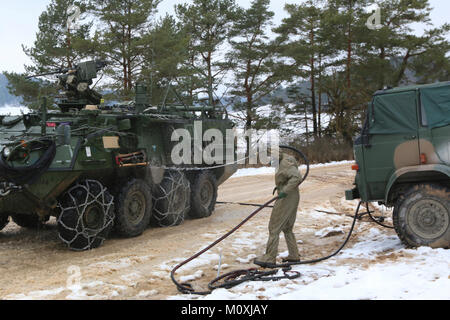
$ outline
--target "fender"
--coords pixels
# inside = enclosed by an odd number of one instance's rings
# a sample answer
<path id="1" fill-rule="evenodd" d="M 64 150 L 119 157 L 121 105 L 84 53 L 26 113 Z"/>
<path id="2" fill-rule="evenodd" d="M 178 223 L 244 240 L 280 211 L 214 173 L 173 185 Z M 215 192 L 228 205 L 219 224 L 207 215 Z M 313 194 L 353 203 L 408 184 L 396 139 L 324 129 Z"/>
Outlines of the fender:
<path id="1" fill-rule="evenodd" d="M 437 172 L 445 175 L 450 178 L 450 167 L 445 165 L 432 164 L 430 165 L 426 165 L 407 167 L 402 168 L 396 171 L 391 177 L 387 185 L 385 196 L 385 203 L 388 203 L 389 196 L 392 188 L 397 181 L 403 176 L 409 173 L 418 172 Z"/>

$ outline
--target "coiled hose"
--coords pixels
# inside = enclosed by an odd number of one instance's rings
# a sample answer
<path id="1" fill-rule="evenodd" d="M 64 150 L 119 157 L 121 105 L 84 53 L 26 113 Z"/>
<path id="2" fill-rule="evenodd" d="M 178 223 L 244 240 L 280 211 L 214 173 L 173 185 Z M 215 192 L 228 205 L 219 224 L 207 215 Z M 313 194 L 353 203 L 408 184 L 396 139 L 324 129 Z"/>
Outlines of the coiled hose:
<path id="1" fill-rule="evenodd" d="M 175 267 L 171 273 L 171 279 L 181 293 L 186 294 L 207 295 L 217 288 L 213 285 L 225 277 L 229 280 L 235 276 L 248 275 L 239 281 L 239 283 L 235 281 L 232 285 L 230 280 L 223 286 L 228 287 L 236 285 L 245 281 L 250 281 L 251 279 L 268 280 L 280 279 L 278 278 L 269 277 L 275 275 L 278 271 L 261 272 L 255 269 L 245 270 L 239 270 L 216 279 L 211 282 L 209 286 L 210 290 L 208 291 L 198 292 L 194 290 L 190 284 L 183 284 L 177 281 L 175 277 L 176 272 L 183 266 L 196 259 L 229 237 L 242 227 L 245 224 L 264 209 L 279 199 L 277 196 L 260 207 L 238 225 L 229 232 L 204 249 Z M 309 160 L 301 151 L 289 146 L 280 146 L 280 149 L 284 149 L 292 151 L 298 155 L 304 162 L 306 166 L 306 171 L 299 186 L 308 178 L 310 170 L 310 164 Z M 291 272 L 288 268 L 284 270 L 285 276 L 281 278 L 295 279 L 301 275 L 296 272 L 289 274 Z"/>
<path id="2" fill-rule="evenodd" d="M 36 152 L 40 150 L 45 150 L 40 158 L 30 166 L 16 167 L 10 165 L 3 155 L 0 155 L 0 177 L 4 178 L 9 181 L 17 185 L 31 184 L 37 180 L 49 167 L 55 158 L 56 152 L 56 144 L 53 140 L 47 139 L 38 140 L 27 142 L 27 147 L 30 152 Z"/>

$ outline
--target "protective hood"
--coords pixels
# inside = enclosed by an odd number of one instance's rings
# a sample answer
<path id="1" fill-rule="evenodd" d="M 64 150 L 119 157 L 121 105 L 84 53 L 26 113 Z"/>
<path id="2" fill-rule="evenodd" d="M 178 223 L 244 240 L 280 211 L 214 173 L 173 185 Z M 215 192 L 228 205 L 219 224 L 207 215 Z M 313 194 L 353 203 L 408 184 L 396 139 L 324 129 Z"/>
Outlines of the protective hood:
<path id="1" fill-rule="evenodd" d="M 298 193 L 298 187 L 300 183 L 302 178 L 298 167 L 299 165 L 295 157 L 284 154 L 280 155 L 280 165 L 275 178 L 276 185 L 279 192 L 283 192 L 288 193 L 296 191 L 296 189 Z"/>
<path id="2" fill-rule="evenodd" d="M 297 169 L 298 169 L 299 165 L 295 157 L 285 154 L 281 154 L 280 157 L 280 164 L 278 170 L 279 171 L 287 171 L 289 168 L 294 167 Z"/>

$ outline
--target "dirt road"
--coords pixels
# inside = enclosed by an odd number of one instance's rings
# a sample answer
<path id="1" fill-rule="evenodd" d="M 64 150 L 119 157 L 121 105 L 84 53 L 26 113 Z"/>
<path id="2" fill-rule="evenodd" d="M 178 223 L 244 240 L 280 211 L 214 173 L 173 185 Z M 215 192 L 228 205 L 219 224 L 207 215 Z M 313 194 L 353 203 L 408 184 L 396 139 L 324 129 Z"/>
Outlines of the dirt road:
<path id="1" fill-rule="evenodd" d="M 237 224 L 251 213 L 253 208 L 234 205 L 217 205 L 216 211 L 211 218 L 200 220 L 190 220 L 178 227 L 163 229 L 149 229 L 140 237 L 133 239 L 110 238 L 100 249 L 80 253 L 68 251 L 58 239 L 55 222 L 51 221 L 45 230 L 33 231 L 22 229 L 12 223 L 0 233 L 0 298 L 5 299 L 164 299 L 179 294 L 169 279 L 169 272 L 176 264 L 204 247 Z M 302 255 L 311 258 L 330 252 L 342 241 L 344 235 L 321 239 L 313 235 L 318 230 L 333 225 L 333 218 L 318 220 L 310 213 L 319 208 L 326 208 L 350 213 L 352 209 L 343 202 L 344 191 L 352 186 L 354 173 L 350 171 L 348 164 L 312 169 L 311 175 L 301 188 L 302 200 L 296 229 Z M 187 276 L 194 279 L 194 286 L 204 286 L 217 275 L 216 265 L 222 253 L 222 271 L 249 268 L 251 259 L 264 251 L 270 209 L 266 209 L 235 236 L 222 244 L 197 262 L 180 271 L 179 277 Z M 272 175 L 232 178 L 220 188 L 219 201 L 262 203 L 270 199 L 274 184 Z M 281 241 L 280 253 L 285 250 L 284 241 Z"/>

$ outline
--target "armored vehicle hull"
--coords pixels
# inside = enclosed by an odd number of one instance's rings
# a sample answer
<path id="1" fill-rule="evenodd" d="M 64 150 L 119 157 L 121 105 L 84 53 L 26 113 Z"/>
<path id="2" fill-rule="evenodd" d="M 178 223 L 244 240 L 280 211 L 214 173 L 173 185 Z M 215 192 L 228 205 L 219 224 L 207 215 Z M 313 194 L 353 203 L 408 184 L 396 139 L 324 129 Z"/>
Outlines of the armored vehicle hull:
<path id="1" fill-rule="evenodd" d="M 60 106 L 60 111 L 47 112 L 45 98 L 40 111 L 16 117 L 5 116 L 0 118 L 0 228 L 4 229 L 11 217 L 18 225 L 27 228 L 38 228 L 52 216 L 57 218 L 59 237 L 72 250 L 85 250 L 99 247 L 113 231 L 124 237 L 134 237 L 143 233 L 150 225 L 161 227 L 180 225 L 186 217 L 201 218 L 210 216 L 215 208 L 218 186 L 234 174 L 237 169 L 237 164 L 209 161 L 175 163 L 172 151 L 178 142 L 176 132 L 186 133 L 186 137 L 201 136 L 210 129 L 215 129 L 225 139 L 228 130 L 233 128 L 233 123 L 223 114 L 213 108 L 191 107 L 172 107 L 154 108 L 146 103 L 145 87 L 137 86 L 135 103 L 131 106 L 105 108 L 98 105 L 86 105 L 86 95 L 82 96 L 84 103 L 66 98 Z M 234 153 L 234 144 L 228 146 L 224 139 L 214 142 L 225 154 Z M 195 154 L 196 145 L 188 144 L 191 148 L 186 152 Z M 80 73 L 87 67 L 95 67 L 95 63 L 82 65 Z M 200 148 L 212 143 L 200 141 Z M 78 77 L 77 70 L 68 73 Z M 70 88 L 80 88 L 74 84 Z"/>

